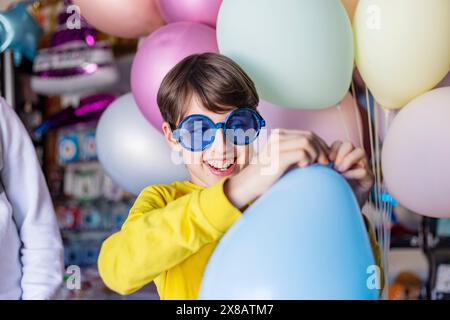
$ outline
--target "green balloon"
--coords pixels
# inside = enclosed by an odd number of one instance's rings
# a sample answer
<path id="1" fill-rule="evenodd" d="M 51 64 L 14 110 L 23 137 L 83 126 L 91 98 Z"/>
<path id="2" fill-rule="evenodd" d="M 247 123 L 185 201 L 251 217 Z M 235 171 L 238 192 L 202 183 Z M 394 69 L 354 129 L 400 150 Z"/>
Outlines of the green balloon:
<path id="1" fill-rule="evenodd" d="M 339 0 L 224 0 L 220 9 L 217 25 L 218 44 L 220 52 L 236 61 L 249 75 L 254 81 L 261 97 L 277 105 L 293 108 L 312 109 L 326 108 L 341 101 L 349 88 L 352 76 L 354 47 L 351 25 L 345 9 Z"/>

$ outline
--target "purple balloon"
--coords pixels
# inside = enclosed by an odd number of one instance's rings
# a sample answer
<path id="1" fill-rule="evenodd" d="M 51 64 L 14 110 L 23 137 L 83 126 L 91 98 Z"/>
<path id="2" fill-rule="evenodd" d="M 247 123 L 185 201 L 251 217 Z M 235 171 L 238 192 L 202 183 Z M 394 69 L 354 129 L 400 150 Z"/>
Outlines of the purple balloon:
<path id="1" fill-rule="evenodd" d="M 219 10 L 222 0 L 159 0 L 160 12 L 166 22 L 169 23 L 184 21 L 203 23 L 215 28 Z"/>
<path id="2" fill-rule="evenodd" d="M 179 62 L 186 57 L 193 54 L 209 52 L 218 53 L 216 37 L 216 33 L 214 29 L 205 25 L 189 22 L 179 22 L 164 26 L 159 29 L 146 38 L 138 50 L 132 65 L 131 76 L 131 86 L 133 95 L 141 111 L 147 120 L 156 128 L 162 132 L 161 127 L 163 120 L 158 107 L 156 98 L 161 83 L 165 75 Z"/>

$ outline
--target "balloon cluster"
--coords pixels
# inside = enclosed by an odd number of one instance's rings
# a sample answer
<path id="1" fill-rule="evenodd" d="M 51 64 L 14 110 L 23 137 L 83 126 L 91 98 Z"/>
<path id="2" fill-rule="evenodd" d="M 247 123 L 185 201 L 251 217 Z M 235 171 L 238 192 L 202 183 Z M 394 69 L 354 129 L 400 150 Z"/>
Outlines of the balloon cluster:
<path id="1" fill-rule="evenodd" d="M 367 98 L 376 101 L 374 109 L 385 112 L 385 117 L 374 121 L 381 128 L 380 137 L 383 142 L 381 161 L 382 175 L 388 191 L 398 202 L 410 210 L 422 215 L 434 217 L 450 217 L 450 201 L 448 195 L 450 184 L 450 133 L 446 121 L 449 117 L 450 103 L 450 2 L 445 0 L 428 1 L 410 0 L 385 1 L 380 0 L 342 0 L 353 22 L 353 30 L 355 42 L 355 62 L 362 80 L 370 91 Z"/>
<path id="2" fill-rule="evenodd" d="M 372 0 L 360 0 L 356 9 L 353 22 L 356 47 L 356 64 L 364 81 L 379 105 L 389 110 L 402 108 L 393 120 L 387 131 L 383 147 L 381 160 L 384 179 L 388 190 L 402 205 L 419 214 L 435 217 L 450 217 L 450 200 L 447 193 L 450 188 L 450 133 L 447 121 L 450 116 L 450 87 L 449 76 L 444 79 L 450 70 L 450 2 L 446 0 L 425 1 L 417 0 L 400 0 L 394 1 Z"/>

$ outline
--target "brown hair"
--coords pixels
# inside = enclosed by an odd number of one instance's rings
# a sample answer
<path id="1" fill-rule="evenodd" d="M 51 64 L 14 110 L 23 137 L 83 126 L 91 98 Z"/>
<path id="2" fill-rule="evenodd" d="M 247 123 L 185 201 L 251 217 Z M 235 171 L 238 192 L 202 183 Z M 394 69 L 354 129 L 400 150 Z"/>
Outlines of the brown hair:
<path id="1" fill-rule="evenodd" d="M 254 83 L 244 71 L 234 62 L 231 59 L 219 54 L 211 53 L 204 53 L 202 54 L 195 54 L 187 57 L 174 66 L 164 78 L 159 89 L 157 97 L 157 102 L 164 120 L 169 123 L 172 129 L 175 129 L 177 122 L 181 120 L 185 115 L 187 105 L 193 97 L 198 98 L 204 107 L 212 112 L 221 113 L 225 113 L 237 107 L 247 107 L 256 108 L 259 102 L 259 98 Z"/>

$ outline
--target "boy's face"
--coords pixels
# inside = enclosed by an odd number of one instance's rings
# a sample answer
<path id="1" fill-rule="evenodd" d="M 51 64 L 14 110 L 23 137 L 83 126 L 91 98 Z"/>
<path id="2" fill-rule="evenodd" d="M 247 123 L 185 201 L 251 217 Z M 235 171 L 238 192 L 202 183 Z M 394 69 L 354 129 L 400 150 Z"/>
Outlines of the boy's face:
<path id="1" fill-rule="evenodd" d="M 215 139 L 212 145 L 203 151 L 192 152 L 184 148 L 172 138 L 172 132 L 168 123 L 164 122 L 163 127 L 163 131 L 169 144 L 174 151 L 181 153 L 184 162 L 191 176 L 191 181 L 195 184 L 206 187 L 212 186 L 225 177 L 235 175 L 248 165 L 250 156 L 250 145 L 235 145 L 226 141 L 224 133 L 222 129 L 216 131 Z M 186 117 L 193 114 L 201 114 L 207 116 L 215 123 L 224 122 L 229 113 L 219 114 L 208 110 L 201 105 L 196 99 L 192 99 L 189 107 L 186 113 Z"/>

